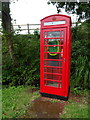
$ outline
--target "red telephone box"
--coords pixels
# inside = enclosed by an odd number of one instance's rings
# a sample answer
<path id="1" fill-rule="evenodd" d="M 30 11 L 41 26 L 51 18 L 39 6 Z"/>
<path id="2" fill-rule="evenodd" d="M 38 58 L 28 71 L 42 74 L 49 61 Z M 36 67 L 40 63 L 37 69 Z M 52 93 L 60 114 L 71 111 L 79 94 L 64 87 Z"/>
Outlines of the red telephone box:
<path id="1" fill-rule="evenodd" d="M 70 17 L 65 15 L 56 14 L 54 15 L 48 16 L 42 19 L 41 22 L 40 39 L 40 92 L 42 95 L 43 96 L 52 97 L 67 100 L 68 98 L 68 94 L 70 83 L 70 60 L 71 42 L 71 19 Z"/>

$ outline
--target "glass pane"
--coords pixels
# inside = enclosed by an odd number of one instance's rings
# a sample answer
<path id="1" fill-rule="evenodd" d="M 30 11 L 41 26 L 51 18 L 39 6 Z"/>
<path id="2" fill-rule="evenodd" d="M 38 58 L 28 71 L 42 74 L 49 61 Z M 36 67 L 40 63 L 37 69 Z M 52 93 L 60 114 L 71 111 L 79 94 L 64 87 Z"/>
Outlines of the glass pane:
<path id="1" fill-rule="evenodd" d="M 64 37 L 64 31 L 52 31 L 48 32 L 44 32 L 44 38 L 53 38 Z"/>
<path id="2" fill-rule="evenodd" d="M 60 39 L 48 39 L 48 45 L 60 45 Z"/>
<path id="3" fill-rule="evenodd" d="M 44 79 L 53 79 L 53 74 L 44 74 Z"/>
<path id="4" fill-rule="evenodd" d="M 62 67 L 62 61 L 54 61 L 50 60 L 49 62 L 48 60 L 48 65 L 46 66 L 57 66 Z"/>
<path id="5" fill-rule="evenodd" d="M 62 51 L 61 53 L 56 54 L 58 53 L 53 53 L 55 56 L 50 56 L 53 54 L 51 53 L 44 53 L 44 59 L 53 59 L 51 60 L 55 59 L 59 59 L 60 60 L 61 59 L 62 61 L 63 53 Z M 55 63 L 55 62 L 54 61 L 54 63 Z"/>
<path id="6" fill-rule="evenodd" d="M 47 61 L 45 59 L 44 61 L 44 65 L 46 66 L 47 65 Z"/>
<path id="7" fill-rule="evenodd" d="M 49 54 L 45 53 L 44 54 L 44 59 L 47 59 L 47 55 Z"/>
<path id="8" fill-rule="evenodd" d="M 64 31 L 60 31 L 61 35 L 61 37 L 64 37 Z"/>
<path id="9" fill-rule="evenodd" d="M 49 52 L 48 55 L 48 59 L 62 59 L 63 53 L 62 51 L 59 51 L 59 53 L 55 52 L 57 53 L 47 51 Z"/>
<path id="10" fill-rule="evenodd" d="M 48 51 L 51 52 L 60 52 L 60 46 L 53 46 L 56 45 L 60 45 L 60 41 L 55 39 L 49 39 L 48 41 L 48 45 L 54 45 L 52 46 L 48 46 Z M 54 53 L 53 53 L 49 53 L 53 56 L 57 55 Z"/>
<path id="11" fill-rule="evenodd" d="M 47 72 L 47 69 L 49 68 L 45 67 L 44 68 L 44 72 Z"/>
<path id="12" fill-rule="evenodd" d="M 61 39 L 45 39 L 46 42 L 46 45 L 63 45 L 64 42 L 64 39 L 62 38 Z M 45 42 L 44 42 L 45 43 Z M 44 44 L 45 45 L 45 44 Z"/>
<path id="13" fill-rule="evenodd" d="M 63 45 L 64 39 L 44 39 L 44 45 Z"/>
<path id="14" fill-rule="evenodd" d="M 46 74 L 44 74 L 44 79 L 48 79 L 61 81 L 62 80 L 62 76 L 60 75 L 55 75 L 55 73 L 49 73 L 51 74 L 48 73 Z"/>
<path id="15" fill-rule="evenodd" d="M 49 50 L 47 48 L 49 47 L 44 47 L 44 52 L 47 52 Z"/>
<path id="16" fill-rule="evenodd" d="M 62 68 L 54 68 L 48 67 L 44 67 L 44 72 L 53 73 L 57 73 L 62 74 Z"/>
<path id="17" fill-rule="evenodd" d="M 50 46 L 45 46 L 44 49 L 44 59 L 47 59 L 45 58 L 50 59 L 62 59 L 63 55 L 63 46 L 54 46 L 56 47 Z M 46 58 L 46 56 L 47 56 L 47 57 Z"/>
<path id="18" fill-rule="evenodd" d="M 44 45 L 47 45 L 48 40 L 46 38 L 44 41 Z"/>
<path id="19" fill-rule="evenodd" d="M 60 75 L 57 75 L 53 74 L 52 77 L 53 75 L 52 80 L 60 80 Z"/>
<path id="20" fill-rule="evenodd" d="M 58 87 L 58 82 L 50 81 L 45 81 L 45 85 L 54 87 Z"/>
<path id="21" fill-rule="evenodd" d="M 47 38 L 47 32 L 44 32 L 44 38 Z"/>
<path id="22" fill-rule="evenodd" d="M 62 68 L 52 68 L 52 72 L 54 73 L 58 73 L 62 74 Z"/>
<path id="23" fill-rule="evenodd" d="M 62 83 L 60 81 L 59 86 L 61 89 L 62 87 Z"/>
<path id="24" fill-rule="evenodd" d="M 48 38 L 52 38 L 55 37 L 53 38 L 60 37 L 60 31 L 51 31 L 53 32 L 48 32 Z"/>

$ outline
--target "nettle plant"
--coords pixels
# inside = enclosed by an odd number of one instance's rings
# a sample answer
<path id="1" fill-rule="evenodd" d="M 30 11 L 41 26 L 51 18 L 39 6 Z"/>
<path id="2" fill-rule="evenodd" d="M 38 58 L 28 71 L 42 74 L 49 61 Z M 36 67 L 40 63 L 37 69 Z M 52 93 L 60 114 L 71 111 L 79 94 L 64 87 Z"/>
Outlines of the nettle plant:
<path id="1" fill-rule="evenodd" d="M 85 88 L 89 89 L 90 87 L 90 71 L 89 73 L 90 69 L 90 50 L 89 45 L 90 47 L 89 33 L 90 29 L 89 31 L 90 27 L 88 26 L 90 26 L 89 22 L 90 20 L 88 20 L 79 26 L 77 27 L 79 28 L 73 28 L 72 31 L 73 35 L 72 46 L 72 57 L 71 72 L 71 79 L 72 79 L 71 81 L 73 86 L 75 87 L 79 87 L 80 90 L 80 88 L 83 89 L 87 89 Z"/>

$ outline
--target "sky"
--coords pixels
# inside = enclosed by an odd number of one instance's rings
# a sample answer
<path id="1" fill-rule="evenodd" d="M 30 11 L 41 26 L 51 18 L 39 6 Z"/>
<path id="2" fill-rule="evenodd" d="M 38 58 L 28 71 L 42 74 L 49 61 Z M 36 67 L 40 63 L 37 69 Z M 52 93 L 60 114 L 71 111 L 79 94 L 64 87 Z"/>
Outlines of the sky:
<path id="1" fill-rule="evenodd" d="M 48 0 L 19 0 L 14 3 L 12 2 L 10 6 L 11 10 L 11 15 L 14 21 L 16 18 L 16 24 L 28 24 L 26 23 L 33 24 L 39 24 L 41 19 L 45 17 L 53 14 L 57 14 L 57 10 L 56 7 L 51 4 L 49 5 L 47 4 Z M 66 14 L 63 9 L 63 12 L 60 14 Z"/>
<path id="2" fill-rule="evenodd" d="M 27 23 L 31 24 L 35 24 L 39 23 L 38 24 L 40 23 L 40 19 L 41 19 L 47 16 L 52 14 L 56 14 L 57 12 L 55 6 L 51 5 L 48 5 L 47 2 L 49 0 L 18 0 L 18 2 L 13 3 L 12 2 L 10 6 L 11 10 L 11 14 L 13 19 L 16 19 L 16 23 L 19 24 L 27 24 Z"/>
<path id="3" fill-rule="evenodd" d="M 15 3 L 11 2 L 10 7 L 11 13 L 10 13 L 13 20 L 12 19 L 12 23 L 17 25 L 26 24 L 40 24 L 40 20 L 47 16 L 55 14 L 57 14 L 57 10 L 56 7 L 51 4 L 49 5 L 47 4 L 48 0 L 17 0 L 19 1 L 15 0 Z M 76 17 L 71 16 L 73 22 L 74 21 L 76 20 Z M 66 16 L 67 12 L 66 14 L 64 10 L 61 11 L 63 12 L 59 14 L 65 14 Z M 24 29 L 25 29 L 24 25 L 23 28 Z M 16 28 L 17 30 L 17 27 L 13 27 Z M 15 19 L 16 21 L 16 22 L 14 21 Z"/>

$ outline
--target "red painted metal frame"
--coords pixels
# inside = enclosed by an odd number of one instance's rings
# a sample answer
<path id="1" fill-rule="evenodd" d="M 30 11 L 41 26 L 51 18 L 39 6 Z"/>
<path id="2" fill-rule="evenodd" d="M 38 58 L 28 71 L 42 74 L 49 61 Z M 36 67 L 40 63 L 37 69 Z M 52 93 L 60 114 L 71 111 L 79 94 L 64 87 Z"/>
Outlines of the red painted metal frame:
<path id="1" fill-rule="evenodd" d="M 68 92 L 70 84 L 70 64 L 71 48 L 71 19 L 70 17 L 65 15 L 56 14 L 54 15 L 48 16 L 41 20 L 41 24 L 40 37 L 40 92 L 42 93 L 46 93 L 50 94 L 55 95 L 66 97 L 68 96 Z M 52 45 L 44 45 L 44 39 L 53 39 L 55 38 L 44 38 L 44 32 L 47 32 L 51 31 L 49 32 L 54 31 L 63 31 L 65 32 L 64 37 L 60 37 L 54 39 L 65 39 L 64 40 L 64 44 L 62 45 L 53 45 L 56 46 L 63 46 L 63 58 L 62 60 L 52 59 L 54 60 L 50 59 L 44 59 L 44 53 L 48 53 L 49 52 L 44 52 L 44 47 L 47 46 L 45 47 L 50 46 L 54 46 Z M 62 74 L 56 73 L 52 73 L 54 74 L 58 75 L 62 75 L 62 81 L 55 80 L 49 79 L 45 79 L 44 76 L 45 73 L 47 74 L 51 74 L 51 73 L 45 72 L 44 73 L 44 67 L 49 68 L 62 68 Z M 44 60 L 49 61 L 47 60 L 58 61 L 63 61 L 62 66 L 63 67 L 57 66 L 50 66 L 44 65 Z M 44 84 L 45 80 L 48 81 L 55 81 L 60 83 L 61 81 L 62 83 L 62 88 L 53 87 L 51 86 L 47 86 Z M 62 20 L 66 21 L 66 24 L 54 25 L 50 25 L 46 26 L 46 24 L 44 27 L 44 22 L 60 21 Z M 62 52 L 57 52 L 58 54 Z M 52 53 L 54 53 L 53 51 Z M 56 19 L 53 19 L 54 18 Z"/>

